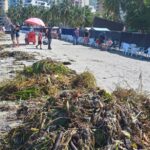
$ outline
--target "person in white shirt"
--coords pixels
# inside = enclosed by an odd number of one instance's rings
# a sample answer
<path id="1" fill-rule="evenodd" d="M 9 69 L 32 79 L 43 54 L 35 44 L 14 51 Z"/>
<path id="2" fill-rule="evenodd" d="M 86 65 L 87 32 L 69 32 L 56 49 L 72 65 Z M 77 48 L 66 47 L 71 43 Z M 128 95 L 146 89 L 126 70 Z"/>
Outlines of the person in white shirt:
<path id="1" fill-rule="evenodd" d="M 2 30 L 5 34 L 5 32 L 6 30 L 4 25 L 3 23 Z"/>

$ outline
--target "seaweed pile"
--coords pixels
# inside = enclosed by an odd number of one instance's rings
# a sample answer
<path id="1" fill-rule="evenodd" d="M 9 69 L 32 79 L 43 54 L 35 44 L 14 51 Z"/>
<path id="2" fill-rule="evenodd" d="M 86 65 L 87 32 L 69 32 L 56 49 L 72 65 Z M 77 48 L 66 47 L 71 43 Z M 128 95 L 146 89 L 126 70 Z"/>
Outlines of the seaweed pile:
<path id="1" fill-rule="evenodd" d="M 28 54 L 27 52 L 17 51 L 4 51 L 0 52 L 0 58 L 13 57 L 17 60 L 19 61 L 20 60 L 28 60 L 35 59 L 35 58 L 33 54 Z"/>
<path id="2" fill-rule="evenodd" d="M 47 95 L 48 97 L 40 108 L 30 109 L 28 105 L 21 105 L 17 112 L 17 116 L 23 120 L 23 125 L 22 125 L 11 130 L 1 143 L 1 149 L 6 150 L 73 150 L 132 150 L 143 149 L 148 150 L 150 147 L 150 99 L 143 95 L 136 93 L 133 89 L 128 90 L 119 88 L 115 90 L 112 94 L 107 93 L 106 91 L 96 87 L 95 79 L 91 73 L 87 72 L 78 75 L 73 71 L 69 69 L 60 63 L 50 60 L 45 60 L 35 63 L 30 67 L 25 68 L 20 74 L 22 76 L 22 80 L 20 79 L 16 88 L 7 86 L 0 89 L 0 96 L 8 99 L 16 94 L 20 90 L 24 90 L 26 86 L 38 88 L 40 94 L 35 97 L 39 97 L 42 95 Z M 58 92 L 54 94 L 48 92 L 51 87 L 56 86 Z M 15 81 L 11 85 L 15 86 L 17 82 Z M 31 97 L 26 97 L 27 99 L 31 99 Z M 5 94 L 9 91 L 9 95 Z M 12 97 L 15 99 L 18 97 Z M 47 90 L 44 94 L 45 90 Z"/>
<path id="3" fill-rule="evenodd" d="M 74 71 L 70 70 L 69 68 L 65 66 L 61 63 L 53 61 L 49 59 L 45 60 L 39 61 L 35 63 L 30 67 L 25 67 L 23 71 L 18 74 L 14 80 L 1 84 L 0 89 L 0 98 L 3 100 L 25 100 L 42 96 L 50 95 L 54 96 L 57 95 L 60 90 L 67 90 L 71 89 L 72 85 L 72 81 L 76 81 L 76 76 Z"/>

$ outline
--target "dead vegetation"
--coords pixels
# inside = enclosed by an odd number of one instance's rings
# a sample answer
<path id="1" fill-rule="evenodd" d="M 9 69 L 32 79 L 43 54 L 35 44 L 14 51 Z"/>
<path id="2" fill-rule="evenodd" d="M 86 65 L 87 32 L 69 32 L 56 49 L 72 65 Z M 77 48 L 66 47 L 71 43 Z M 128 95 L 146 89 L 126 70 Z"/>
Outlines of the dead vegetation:
<path id="1" fill-rule="evenodd" d="M 74 76 L 74 71 L 72 71 L 67 67 L 62 64 L 61 63 L 50 60 L 43 60 L 33 64 L 31 67 L 25 67 L 23 71 L 18 74 L 18 75 L 13 81 L 9 81 L 0 87 L 0 98 L 3 100 L 20 100 L 18 99 L 26 100 L 30 98 L 33 98 L 41 96 L 50 95 L 57 95 L 60 90 L 66 90 L 71 88 L 72 84 L 72 80 L 75 75 Z"/>
<path id="2" fill-rule="evenodd" d="M 118 88 L 111 94 L 106 92 L 106 91 L 96 87 L 95 79 L 91 73 L 87 72 L 78 75 L 73 71 L 61 64 L 61 63 L 50 60 L 42 60 L 23 70 L 15 80 L 10 83 L 3 85 L 0 89 L 0 93 L 1 99 L 28 99 L 29 101 L 42 96 L 48 96 L 47 100 L 43 102 L 42 107 L 36 107 L 32 109 L 27 105 L 21 105 L 17 112 L 17 117 L 23 119 L 23 125 L 20 126 L 11 130 L 8 134 L 1 142 L 1 149 L 7 150 L 11 149 L 20 150 L 42 150 L 40 149 L 49 150 L 124 150 L 132 150 L 143 149 L 148 150 L 150 146 L 150 98 L 138 93 L 131 89 L 129 90 Z M 35 100 L 36 103 L 39 102 Z"/>
<path id="3" fill-rule="evenodd" d="M 34 55 L 30 54 L 26 53 L 28 52 L 16 51 L 4 51 L 0 52 L 0 58 L 3 58 L 12 57 L 19 61 L 20 60 L 31 60 L 35 59 Z"/>

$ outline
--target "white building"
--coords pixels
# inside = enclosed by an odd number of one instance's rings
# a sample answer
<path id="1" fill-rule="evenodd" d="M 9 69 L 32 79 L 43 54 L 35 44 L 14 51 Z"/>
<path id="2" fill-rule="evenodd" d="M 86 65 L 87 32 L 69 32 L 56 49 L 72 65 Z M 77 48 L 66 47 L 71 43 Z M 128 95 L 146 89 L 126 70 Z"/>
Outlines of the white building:
<path id="1" fill-rule="evenodd" d="M 42 6 L 48 8 L 50 7 L 49 2 L 48 0 L 47 1 L 45 0 L 24 0 L 23 5 L 26 6 L 32 5 L 35 6 Z"/>
<path id="2" fill-rule="evenodd" d="M 103 7 L 103 2 L 104 1 L 101 0 L 97 1 L 96 10 L 97 12 L 102 13 L 103 13 L 104 8 Z"/>
<path id="3" fill-rule="evenodd" d="M 74 0 L 74 4 L 77 5 L 82 6 L 80 7 L 89 6 L 89 0 Z"/>
<path id="4" fill-rule="evenodd" d="M 74 4 L 79 6 L 81 7 L 90 6 L 88 7 L 92 10 L 90 11 L 94 13 L 96 12 L 96 5 L 94 5 L 94 3 L 91 3 L 91 0 L 74 0 Z M 97 0 L 93 0 L 95 1 Z M 96 4 L 97 3 L 95 3 L 95 4 Z"/>

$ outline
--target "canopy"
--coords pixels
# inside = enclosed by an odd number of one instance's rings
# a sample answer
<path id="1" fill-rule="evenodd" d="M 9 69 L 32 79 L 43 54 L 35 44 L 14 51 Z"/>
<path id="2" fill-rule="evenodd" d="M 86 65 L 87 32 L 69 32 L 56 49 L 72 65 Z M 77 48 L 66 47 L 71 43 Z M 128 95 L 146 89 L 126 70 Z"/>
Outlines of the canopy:
<path id="1" fill-rule="evenodd" d="M 30 18 L 24 21 L 26 22 L 24 23 L 32 25 L 45 26 L 44 22 L 40 19 L 38 18 Z"/>
<path id="2" fill-rule="evenodd" d="M 111 31 L 107 28 L 103 28 L 91 27 L 93 28 L 89 27 L 85 27 L 85 29 L 89 30 L 92 29 L 96 31 Z"/>

